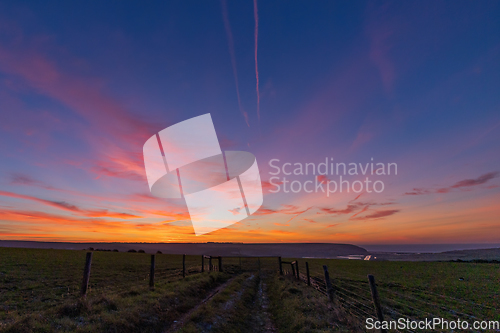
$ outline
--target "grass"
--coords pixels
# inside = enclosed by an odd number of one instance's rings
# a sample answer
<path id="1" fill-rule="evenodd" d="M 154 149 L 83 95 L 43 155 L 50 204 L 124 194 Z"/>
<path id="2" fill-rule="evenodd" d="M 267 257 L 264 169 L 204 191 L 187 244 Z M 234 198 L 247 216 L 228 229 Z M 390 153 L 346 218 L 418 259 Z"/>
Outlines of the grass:
<path id="1" fill-rule="evenodd" d="M 162 331 L 172 324 L 174 320 L 195 306 L 206 296 L 208 292 L 228 279 L 229 275 L 222 273 L 211 273 L 209 274 L 200 274 L 178 281 L 166 284 L 151 291 L 141 290 L 133 288 L 116 294 L 97 294 L 85 299 L 68 300 L 62 304 L 45 311 L 37 311 L 25 316 L 19 316 L 4 332 L 50 332 L 57 331 L 92 332 L 157 332 Z"/>
<path id="2" fill-rule="evenodd" d="M 155 291 L 148 288 L 150 261 L 150 255 L 141 253 L 93 252 L 89 296 L 83 300 L 79 295 L 86 251 L 0 248 L 0 331 L 5 332 L 163 332 L 175 321 L 189 313 L 182 332 L 260 332 L 270 325 L 280 332 L 293 332 L 354 331 L 368 315 L 374 313 L 366 275 L 373 274 L 376 278 L 385 316 L 395 318 L 401 315 L 419 319 L 434 316 L 448 318 L 500 320 L 500 269 L 499 264 L 447 262 L 406 262 L 306 259 L 298 259 L 300 272 L 305 276 L 305 261 L 309 262 L 311 275 L 320 287 L 324 280 L 322 265 L 327 265 L 334 285 L 337 305 L 328 304 L 326 296 L 314 288 L 290 278 L 278 276 L 278 258 L 223 258 L 224 273 L 214 272 L 201 274 L 201 256 L 186 256 L 187 276 L 184 280 L 181 275 L 182 255 L 156 254 Z M 202 305 L 205 298 L 231 278 L 227 286 Z M 290 265 L 284 265 L 285 270 L 290 270 Z"/>
<path id="3" fill-rule="evenodd" d="M 32 311 L 42 309 L 61 302 L 65 298 L 78 295 L 80 287 L 86 251 L 80 251 L 33 249 L 0 248 L 0 280 L 2 284 L 2 292 L 0 296 L 0 303 L 5 311 Z M 96 292 L 114 292 L 129 286 L 147 286 L 149 279 L 150 256 L 146 254 L 134 253 L 94 252 L 92 262 L 90 290 Z M 182 256 L 174 255 L 156 255 L 156 274 L 159 281 L 164 277 L 173 274 L 177 275 L 182 267 Z M 186 266 L 191 269 L 195 267 L 199 270 L 200 260 L 199 256 L 186 256 Z"/>
<path id="4" fill-rule="evenodd" d="M 89 296 L 84 300 L 80 299 L 79 292 L 85 258 L 85 251 L 18 249 L 0 248 L 0 329 L 9 332 L 50 332 L 57 330 L 80 332 L 135 332 L 139 329 L 144 332 L 161 330 L 163 326 L 167 326 L 181 314 L 198 304 L 209 291 L 230 278 L 230 274 L 221 273 L 193 274 L 181 279 L 182 256 L 164 255 L 156 255 L 156 287 L 154 291 L 149 290 L 148 281 L 150 255 L 134 253 L 94 252 L 92 263 Z M 194 270 L 194 265 L 202 261 L 200 257 L 186 256 L 186 266 Z"/>
<path id="5" fill-rule="evenodd" d="M 327 299 L 317 291 L 303 283 L 288 277 L 281 277 L 276 274 L 266 271 L 261 276 L 257 273 L 246 273 L 233 280 L 225 289 L 190 314 L 180 332 L 185 333 L 216 332 L 224 333 L 245 332 L 268 332 L 270 328 L 274 328 L 277 332 L 360 332 L 358 320 L 350 316 L 337 304 L 328 304 Z M 259 291 L 263 287 L 269 299 L 267 301 L 262 298 L 264 294 Z M 261 311 L 262 307 L 268 307 L 268 313 Z"/>
<path id="6" fill-rule="evenodd" d="M 255 274 L 245 273 L 235 279 L 223 290 L 193 312 L 189 317 L 180 331 L 184 333 L 205 332 L 211 331 L 232 333 L 233 332 L 255 332 L 257 331 L 248 329 L 253 326 L 252 319 L 252 311 L 256 298 L 259 279 Z"/>
<path id="7" fill-rule="evenodd" d="M 329 304 L 326 297 L 313 288 L 309 287 L 305 284 L 289 277 L 285 277 L 274 274 L 268 277 L 266 281 L 270 302 L 270 310 L 273 319 L 281 332 L 360 332 L 359 321 L 343 310 L 339 304 Z"/>
<path id="8" fill-rule="evenodd" d="M 317 260 L 306 259 L 309 263 L 311 276 L 324 280 L 323 265 L 327 265 L 331 279 L 339 294 L 345 298 L 355 298 L 358 303 L 366 304 L 363 310 L 372 313 L 371 297 L 366 275 L 371 274 L 375 276 L 382 304 L 386 309 L 386 313 L 395 318 L 402 314 L 417 318 L 440 316 L 444 318 L 481 319 L 500 320 L 500 314 L 496 309 L 500 308 L 500 269 L 499 264 L 477 263 L 439 262 L 372 261 L 350 260 Z M 305 259 L 298 259 L 300 273 L 305 273 Z"/>

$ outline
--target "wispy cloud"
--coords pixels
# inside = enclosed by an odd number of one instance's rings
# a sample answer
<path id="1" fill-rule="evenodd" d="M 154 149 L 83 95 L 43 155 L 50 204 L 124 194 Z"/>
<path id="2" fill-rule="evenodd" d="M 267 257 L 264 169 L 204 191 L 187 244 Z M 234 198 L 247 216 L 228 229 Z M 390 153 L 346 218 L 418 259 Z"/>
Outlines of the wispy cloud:
<path id="1" fill-rule="evenodd" d="M 375 206 L 383 206 L 393 204 L 392 202 L 377 203 L 373 202 L 353 202 L 357 199 L 362 195 L 358 195 L 355 199 L 350 201 L 346 208 L 342 209 L 338 209 L 329 207 L 325 207 L 319 208 L 320 212 L 330 215 L 345 215 L 354 214 L 348 218 L 351 220 L 360 220 L 365 219 L 376 218 L 380 212 L 387 212 L 391 211 L 395 212 L 399 212 L 399 210 L 388 210 L 376 211 L 366 216 L 356 217 L 368 211 L 369 211 L 370 207 Z"/>
<path id="2" fill-rule="evenodd" d="M 262 215 L 279 214 L 277 213 L 296 215 L 301 214 L 313 207 L 310 207 L 306 209 L 301 209 L 297 206 L 293 205 L 282 205 L 280 208 L 274 209 L 263 207 L 258 210 L 255 214 L 256 215 Z"/>
<path id="3" fill-rule="evenodd" d="M 363 192 L 361 193 L 354 198 L 354 199 L 350 201 L 350 203 L 355 201 L 359 199 L 365 192 Z"/>
<path id="4" fill-rule="evenodd" d="M 243 109 L 240 96 L 238 76 L 237 69 L 235 53 L 234 48 L 234 43 L 232 31 L 229 20 L 226 0 L 221 0 L 222 14 L 225 28 L 228 41 L 228 45 L 235 82 L 238 103 L 240 111 L 242 114 L 248 127 L 250 127 L 249 122 L 248 116 L 247 112 Z"/>
<path id="5" fill-rule="evenodd" d="M 357 216 L 358 215 L 363 213 L 368 210 L 369 206 L 368 204 L 367 206 L 366 206 L 361 210 L 355 214 L 350 217 L 350 219 L 351 219 Z"/>
<path id="6" fill-rule="evenodd" d="M 9 197 L 14 198 L 28 200 L 36 202 L 62 210 L 69 211 L 75 213 L 79 215 L 90 217 L 109 217 L 125 219 L 130 218 L 139 218 L 140 216 L 133 215 L 133 214 L 117 212 L 111 212 L 107 210 L 89 210 L 83 209 L 77 206 L 64 201 L 59 201 L 49 200 L 38 198 L 33 196 L 25 195 L 4 191 L 0 191 L 0 195 Z"/>
<path id="7" fill-rule="evenodd" d="M 270 183 L 272 182 L 262 180 L 261 183 L 263 190 L 267 191 L 272 190 L 270 189 L 276 190 L 276 186 L 278 185 L 282 185 L 283 183 L 284 182 L 275 180 L 274 179 L 273 184 Z"/>
<path id="8" fill-rule="evenodd" d="M 260 101 L 259 80 L 258 59 L 258 40 L 259 20 L 258 11 L 257 0 L 253 0 L 254 12 L 254 19 L 255 23 L 254 34 L 254 54 L 255 64 L 256 84 L 257 106 L 257 114 L 259 121 L 260 119 Z"/>
<path id="9" fill-rule="evenodd" d="M 404 193 L 404 195 L 414 195 L 437 194 L 435 193 L 442 194 L 451 192 L 456 189 L 467 189 L 476 186 L 485 184 L 499 175 L 499 172 L 489 172 L 478 177 L 474 179 L 465 179 L 457 182 L 453 185 L 447 187 L 435 188 L 415 188 L 411 191 Z"/>
<path id="10" fill-rule="evenodd" d="M 42 41 L 47 40 L 44 36 L 37 36 L 33 38 L 23 38 L 18 42 L 19 36 L 14 35 L 0 41 L 0 70 L 8 77 L 15 80 L 25 89 L 49 97 L 85 119 L 92 130 L 84 129 L 73 124 L 76 134 L 85 139 L 87 145 L 91 145 L 95 154 L 91 157 L 76 155 L 79 161 L 70 161 L 75 165 L 81 165 L 84 169 L 90 167 L 89 171 L 102 175 L 132 179 L 145 179 L 140 154 L 142 150 L 142 144 L 150 135 L 159 129 L 146 119 L 135 114 L 120 102 L 106 93 L 102 78 L 82 76 L 67 69 L 54 60 L 55 55 L 47 55 Z M 66 59 L 76 62 L 81 61 L 64 53 Z M 14 180 L 18 183 L 29 181 L 18 178 Z M 107 157 L 114 156 L 114 160 Z"/>
<path id="11" fill-rule="evenodd" d="M 320 211 L 327 214 L 338 215 L 355 213 L 354 212 L 359 209 L 359 204 L 349 204 L 345 209 L 341 209 L 329 208 L 330 207 L 324 208 L 320 208 Z"/>
<path id="12" fill-rule="evenodd" d="M 297 213 L 297 214 L 287 221 L 287 223 L 291 222 L 294 219 L 300 215 L 306 212 L 312 208 L 313 207 L 310 207 L 306 209 Z"/>
<path id="13" fill-rule="evenodd" d="M 467 179 L 460 181 L 450 187 L 453 188 L 467 187 L 474 186 L 484 184 L 490 180 L 494 179 L 495 178 L 499 175 L 499 172 L 491 172 L 482 175 L 475 179 Z"/>
<path id="14" fill-rule="evenodd" d="M 391 16 L 388 10 L 389 6 L 387 4 L 379 6 L 374 4 L 369 4 L 370 9 L 366 28 L 367 34 L 370 40 L 370 47 L 369 56 L 371 60 L 378 69 L 382 83 L 387 93 L 391 94 L 393 89 L 394 82 L 396 78 L 396 72 L 394 63 L 391 57 L 391 53 L 393 45 L 394 36 L 401 27 L 399 23 L 395 18 Z"/>
<path id="15" fill-rule="evenodd" d="M 14 173 L 10 175 L 10 184 L 13 185 L 20 185 L 33 186 L 48 189 L 54 189 L 54 187 L 35 179 L 30 176 L 24 174 L 18 173 Z"/>
<path id="16" fill-rule="evenodd" d="M 8 221 L 7 227 L 17 230 L 27 230 L 23 233 L 15 232 L 17 233 L 2 232 L 3 235 L 13 239 L 33 239 L 38 238 L 46 240 L 83 241 L 130 241 L 147 239 L 151 241 L 161 241 L 164 236 L 169 235 L 173 233 L 177 235 L 187 235 L 191 236 L 193 232 L 192 226 L 178 226 L 161 222 L 155 223 L 136 223 L 132 222 L 107 220 L 99 218 L 81 218 L 48 213 L 24 210 L 0 210 L 0 231 L 3 226 L 1 222 Z"/>
<path id="17" fill-rule="evenodd" d="M 399 212 L 401 210 L 395 210 L 397 209 L 393 210 L 382 210 L 376 211 L 373 213 L 363 216 L 358 217 L 353 220 L 362 220 L 377 219 L 387 217 L 395 214 Z"/>

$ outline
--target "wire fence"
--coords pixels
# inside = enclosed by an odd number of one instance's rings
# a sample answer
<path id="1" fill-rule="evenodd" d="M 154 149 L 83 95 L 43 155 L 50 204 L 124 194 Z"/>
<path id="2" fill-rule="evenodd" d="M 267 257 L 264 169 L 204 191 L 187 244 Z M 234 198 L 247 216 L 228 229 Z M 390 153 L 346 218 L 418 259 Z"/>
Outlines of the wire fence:
<path id="1" fill-rule="evenodd" d="M 495 307 L 468 300 L 428 291 L 420 288 L 410 287 L 391 281 L 378 281 L 376 287 L 384 321 L 394 321 L 415 322 L 427 319 L 431 321 L 435 318 L 450 321 L 462 321 L 475 322 L 498 320 L 498 311 Z M 344 311 L 364 323 L 368 317 L 378 321 L 374 297 L 370 287 L 368 277 L 350 272 L 336 272 L 335 277 L 329 278 L 332 291 L 329 291 L 326 281 L 326 276 L 320 276 L 316 270 L 310 275 L 308 262 L 305 269 L 299 269 L 297 261 L 282 263 L 291 264 L 289 268 L 283 268 L 279 257 L 281 273 L 295 278 L 308 284 L 326 297 L 331 292 L 335 301 L 340 305 Z M 392 328 L 389 332 L 416 332 L 408 327 L 404 329 Z M 469 327 L 464 331 L 471 332 L 480 332 Z M 418 329 L 419 332 L 426 332 L 426 329 Z M 500 332 L 498 328 L 488 330 Z M 455 333 L 462 330 L 454 329 Z"/>
<path id="2" fill-rule="evenodd" d="M 154 272 L 153 286 L 159 287 L 163 285 L 205 272 L 225 271 L 230 273 L 246 271 L 268 270 L 276 271 L 276 258 L 234 257 L 221 257 L 156 254 L 152 271 L 150 255 L 138 253 L 117 253 L 110 256 L 94 252 L 86 293 L 93 295 L 135 292 L 142 292 L 151 288 L 151 272 Z M 36 310 L 51 304 L 60 303 L 62 299 L 80 297 L 82 293 L 82 268 L 85 252 L 81 251 L 75 252 L 71 251 L 71 257 L 65 252 L 61 252 L 65 257 L 54 257 L 47 261 L 47 257 L 27 258 L 23 264 L 22 258 L 18 258 L 7 265 L 0 266 L 0 279 L 4 280 L 0 287 L 0 310 Z M 385 320 L 398 320 L 402 319 L 412 321 L 437 318 L 449 320 L 466 320 L 470 321 L 499 320 L 499 312 L 494 302 L 483 304 L 474 299 L 465 299 L 421 287 L 381 278 L 377 280 L 376 287 L 380 296 L 380 306 Z M 280 264 L 280 271 L 285 275 L 292 275 L 315 289 L 326 297 L 330 297 L 330 292 L 345 312 L 363 323 L 368 318 L 378 319 L 373 296 L 367 276 L 344 269 L 331 270 L 331 291 L 317 264 L 309 272 L 309 265 L 300 266 L 298 260 Z M 410 329 L 399 330 L 394 332 L 414 332 Z M 300 264 L 304 265 L 305 261 L 300 260 Z M 491 296 L 499 298 L 500 294 Z M 5 274 L 10 271 L 16 274 Z"/>
<path id="3" fill-rule="evenodd" d="M 179 255 L 159 254 L 153 255 L 155 259 L 154 269 L 151 270 L 151 255 L 143 253 L 102 253 L 95 251 L 92 256 L 88 281 L 84 295 L 88 294 L 94 296 L 129 293 L 140 293 L 151 289 L 151 272 L 154 272 L 153 287 L 158 288 L 170 283 L 194 276 L 203 272 L 218 272 L 222 270 L 231 273 L 258 269 L 258 258 L 223 257 L 223 258 L 206 256 L 203 260 L 201 255 Z M 84 251 L 53 252 L 52 258 L 41 252 L 32 252 L 33 256 L 26 258 L 22 257 L 10 258 L 10 262 L 6 260 L 0 260 L 0 310 L 5 312 L 16 311 L 28 312 L 44 309 L 51 305 L 56 305 L 67 299 L 75 299 L 82 296 L 82 267 L 86 260 Z"/>

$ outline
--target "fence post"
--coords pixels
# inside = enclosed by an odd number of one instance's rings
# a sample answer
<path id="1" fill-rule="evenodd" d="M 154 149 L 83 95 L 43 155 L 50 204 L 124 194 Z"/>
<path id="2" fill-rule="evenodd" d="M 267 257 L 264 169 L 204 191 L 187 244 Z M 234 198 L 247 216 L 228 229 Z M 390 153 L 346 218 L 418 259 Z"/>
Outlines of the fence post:
<path id="1" fill-rule="evenodd" d="M 297 260 L 295 263 L 296 267 L 296 272 L 297 278 L 300 282 L 299 268 L 299 265 Z"/>
<path id="2" fill-rule="evenodd" d="M 204 265 L 204 255 L 202 255 L 202 258 L 201 271 L 203 273 L 205 268 Z"/>
<path id="3" fill-rule="evenodd" d="M 372 275 L 368 275 L 368 278 L 371 292 L 374 305 L 377 317 L 380 322 L 384 322 L 383 314 L 377 289 L 374 276 Z M 388 332 L 386 330 L 381 328 L 379 332 L 384 333 Z"/>
<path id="4" fill-rule="evenodd" d="M 218 260 L 219 272 L 223 272 L 222 261 L 222 257 L 220 256 L 219 255 Z"/>
<path id="5" fill-rule="evenodd" d="M 183 254 L 183 262 L 182 260 L 183 266 L 183 278 L 185 278 L 186 272 L 185 259 L 186 255 L 184 254 Z"/>
<path id="6" fill-rule="evenodd" d="M 209 256 L 209 271 L 212 271 L 213 270 L 212 263 L 212 256 Z"/>
<path id="7" fill-rule="evenodd" d="M 295 278 L 295 274 L 296 275 L 294 262 L 291 262 L 292 274 Z"/>
<path id="8" fill-rule="evenodd" d="M 334 293 L 330 278 L 329 277 L 328 267 L 325 265 L 323 265 L 324 273 L 325 277 L 325 281 L 327 290 L 327 292 L 330 302 L 333 302 L 334 297 Z"/>
<path id="9" fill-rule="evenodd" d="M 306 262 L 306 267 L 307 281 L 307 285 L 309 286 L 311 285 L 310 281 L 310 277 L 309 268 L 308 262 Z"/>
<path id="10" fill-rule="evenodd" d="M 279 269 L 280 275 L 283 275 L 282 261 L 280 256 L 279 258 L 278 256 L 279 265 Z"/>
<path id="11" fill-rule="evenodd" d="M 154 289 L 154 285 L 155 269 L 155 256 L 153 253 L 151 256 L 151 257 L 150 278 L 149 283 L 150 288 Z"/>
<path id="12" fill-rule="evenodd" d="M 86 297 L 88 286 L 90 275 L 92 257 L 93 253 L 91 252 L 87 252 L 86 255 L 86 260 L 84 268 L 83 278 L 81 288 L 81 295 L 82 297 Z"/>

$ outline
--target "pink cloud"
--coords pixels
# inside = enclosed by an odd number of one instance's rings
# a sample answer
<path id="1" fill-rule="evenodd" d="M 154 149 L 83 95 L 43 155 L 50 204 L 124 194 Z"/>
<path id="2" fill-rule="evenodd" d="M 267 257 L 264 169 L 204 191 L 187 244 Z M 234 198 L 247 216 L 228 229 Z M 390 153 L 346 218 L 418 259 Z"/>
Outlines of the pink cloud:
<path id="1" fill-rule="evenodd" d="M 335 214 L 339 215 L 344 214 L 348 214 L 352 213 L 358 209 L 360 207 L 356 204 L 352 205 L 348 205 L 345 209 L 323 208 L 320 208 L 320 209 L 323 213 L 330 214 Z"/>
<path id="2" fill-rule="evenodd" d="M 127 178 L 135 180 L 144 179 L 141 154 L 143 144 L 147 138 L 158 130 L 153 125 L 144 119 L 134 114 L 120 103 L 106 94 L 101 78 L 82 77 L 63 69 L 42 53 L 43 45 L 24 39 L 24 43 L 10 44 L 6 43 L 0 44 L 0 70 L 5 73 L 15 78 L 27 87 L 55 100 L 81 116 L 90 124 L 84 129 L 78 126 L 80 136 L 85 137 L 87 143 L 93 146 L 95 155 L 91 157 L 90 162 L 95 164 L 89 171 L 102 175 Z M 80 160 L 73 163 L 82 164 Z"/>
<path id="3" fill-rule="evenodd" d="M 490 180 L 494 179 L 495 178 L 499 175 L 499 172 L 491 172 L 482 175 L 475 179 L 467 179 L 460 181 L 450 187 L 453 188 L 457 188 L 474 186 L 484 184 Z"/>
<path id="4" fill-rule="evenodd" d="M 266 190 L 275 189 L 275 186 L 268 181 L 261 181 L 262 186 L 263 190 Z M 273 183 L 277 185 L 280 185 L 284 183 L 281 181 L 277 181 L 273 180 Z"/>
<path id="5" fill-rule="evenodd" d="M 30 176 L 19 173 L 15 173 L 10 176 L 10 184 L 13 185 L 19 185 L 34 186 L 47 189 L 53 189 L 55 188 L 51 186 L 33 178 Z"/>
<path id="6" fill-rule="evenodd" d="M 455 189 L 467 190 L 469 188 L 485 184 L 499 175 L 499 172 L 489 172 L 478 177 L 474 179 L 467 179 L 456 182 L 455 184 L 450 186 L 436 189 L 414 188 L 412 191 L 404 193 L 404 195 L 421 195 L 437 193 L 439 194 L 443 194 L 451 192 Z"/>
<path id="7" fill-rule="evenodd" d="M 92 217 L 104 217 L 127 218 L 137 218 L 141 217 L 132 214 L 117 212 L 111 212 L 107 210 L 89 210 L 83 209 L 75 205 L 68 203 L 64 201 L 54 201 L 42 199 L 33 196 L 25 195 L 4 191 L 0 191 L 0 195 L 15 198 L 28 200 L 36 202 L 62 210 L 73 212 L 83 216 Z"/>
<path id="8" fill-rule="evenodd" d="M 297 215 L 302 213 L 306 211 L 311 208 L 303 209 L 299 209 L 299 207 L 294 205 L 282 205 L 282 208 L 276 209 L 272 209 L 264 207 L 262 207 L 254 214 L 259 215 L 267 215 L 280 213 L 283 214 L 288 214 Z"/>
<path id="9" fill-rule="evenodd" d="M 360 220 L 377 219 L 387 217 L 395 214 L 399 212 L 401 210 L 380 210 L 368 215 L 360 217 L 355 218 L 354 220 Z"/>

